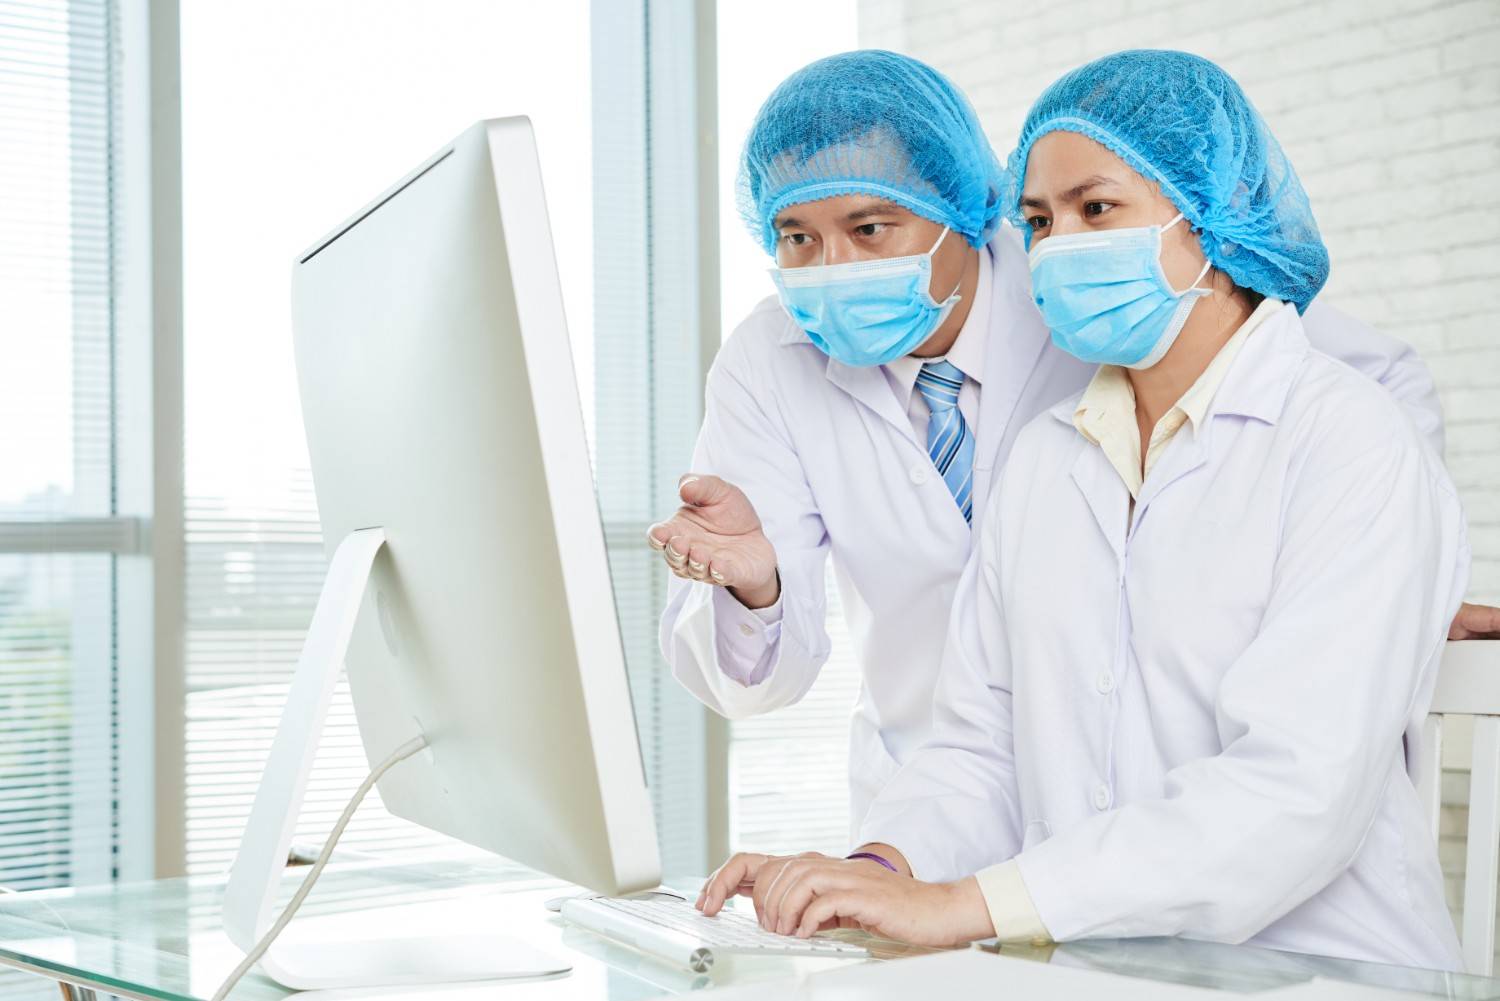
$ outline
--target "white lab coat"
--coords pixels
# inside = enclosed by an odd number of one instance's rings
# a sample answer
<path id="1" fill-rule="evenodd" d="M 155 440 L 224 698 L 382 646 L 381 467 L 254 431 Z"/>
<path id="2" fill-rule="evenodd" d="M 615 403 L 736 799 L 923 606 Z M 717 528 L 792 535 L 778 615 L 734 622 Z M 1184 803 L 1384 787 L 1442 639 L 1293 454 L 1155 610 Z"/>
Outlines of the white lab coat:
<path id="1" fill-rule="evenodd" d="M 1014 857 L 1039 916 L 1056 939 L 1177 935 L 1424 967 L 1457 968 L 1458 952 L 1435 850 L 1409 772 L 1448 626 L 1467 584 L 1469 559 L 1461 507 L 1441 463 L 1385 392 L 1309 346 L 1294 307 L 1287 306 L 1249 336 L 1200 427 L 1180 430 L 1148 476 L 1131 519 L 1129 491 L 1102 451 L 1073 428 L 1076 397 L 1053 408 L 1021 433 L 994 497 L 976 558 L 963 578 L 934 707 L 934 732 L 871 806 L 860 838 L 895 844 L 923 878 L 954 878 Z"/>
<path id="2" fill-rule="evenodd" d="M 781 623 L 761 635 L 755 617 L 709 585 L 672 579 L 660 630 L 661 649 L 674 674 L 694 696 L 725 717 L 743 718 L 795 703 L 809 690 L 828 655 L 824 570 L 830 554 L 863 679 L 851 724 L 849 759 L 851 825 L 857 825 L 869 801 L 929 732 L 933 690 L 955 587 L 974 538 L 880 368 L 853 368 L 829 359 L 800 332 L 773 296 L 760 304 L 724 344 L 708 378 L 705 418 L 691 467 L 740 485 L 754 505 L 777 552 L 783 592 Z M 967 321 L 988 324 L 976 435 L 973 495 L 977 532 L 991 482 L 1021 427 L 1048 407 L 1085 387 L 1093 368 L 1054 347 L 1031 297 L 1027 258 L 1017 232 L 1003 226 L 985 259 L 992 269 L 988 316 Z M 1424 365 L 1410 348 L 1329 307 L 1314 306 L 1306 316 L 1314 343 L 1387 385 L 1441 449 L 1441 418 L 1435 390 Z M 746 639 L 740 631 L 754 632 L 771 666 L 764 679 L 748 687 L 731 676 Z"/>

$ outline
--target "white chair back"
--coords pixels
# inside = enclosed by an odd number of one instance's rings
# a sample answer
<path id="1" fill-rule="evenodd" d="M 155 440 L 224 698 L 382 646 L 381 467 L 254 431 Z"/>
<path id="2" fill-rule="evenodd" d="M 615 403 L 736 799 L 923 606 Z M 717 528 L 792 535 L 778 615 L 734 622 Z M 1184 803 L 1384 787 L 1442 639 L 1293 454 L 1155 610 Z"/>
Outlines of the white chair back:
<path id="1" fill-rule="evenodd" d="M 1418 786 L 1435 841 L 1438 837 L 1442 803 L 1441 781 L 1444 717 L 1472 716 L 1473 736 L 1461 933 L 1464 964 L 1469 973 L 1490 976 L 1494 969 L 1497 892 L 1500 882 L 1500 640 L 1472 640 L 1447 643 L 1430 712 L 1424 726 Z"/>

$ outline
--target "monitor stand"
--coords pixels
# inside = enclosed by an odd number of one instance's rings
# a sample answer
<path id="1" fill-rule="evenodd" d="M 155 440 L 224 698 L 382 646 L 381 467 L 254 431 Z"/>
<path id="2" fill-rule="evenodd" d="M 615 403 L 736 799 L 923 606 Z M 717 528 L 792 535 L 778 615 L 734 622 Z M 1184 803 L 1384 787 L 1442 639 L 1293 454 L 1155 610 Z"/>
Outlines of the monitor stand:
<path id="1" fill-rule="evenodd" d="M 273 924 L 273 906 L 285 871 L 290 845 L 324 723 L 375 558 L 386 541 L 381 527 L 352 531 L 335 550 L 294 673 L 288 698 L 226 889 L 223 912 L 224 927 L 233 944 L 248 953 Z M 520 942 L 492 934 L 438 937 L 274 944 L 260 959 L 260 969 L 283 986 L 299 990 L 442 983 L 542 976 L 567 972 L 572 966 Z"/>

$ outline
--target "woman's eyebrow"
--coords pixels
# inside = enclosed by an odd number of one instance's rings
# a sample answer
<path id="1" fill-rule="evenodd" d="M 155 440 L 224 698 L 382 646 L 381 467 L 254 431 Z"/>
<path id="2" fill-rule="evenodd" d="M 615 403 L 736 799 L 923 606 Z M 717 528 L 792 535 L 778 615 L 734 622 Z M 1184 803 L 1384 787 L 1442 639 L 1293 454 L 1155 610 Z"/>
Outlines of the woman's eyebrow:
<path id="1" fill-rule="evenodd" d="M 1064 203 L 1072 201 L 1093 189 L 1099 187 L 1119 187 L 1119 182 L 1112 178 L 1101 175 L 1094 175 L 1062 193 L 1058 200 Z M 1046 209 L 1048 205 L 1046 198 L 1036 195 L 1023 195 L 1020 199 L 1020 206 L 1028 208 Z"/>
<path id="2" fill-rule="evenodd" d="M 1071 188 L 1060 197 L 1062 201 L 1072 201 L 1093 189 L 1099 187 L 1119 187 L 1118 182 L 1112 178 L 1101 175 L 1094 175 Z"/>

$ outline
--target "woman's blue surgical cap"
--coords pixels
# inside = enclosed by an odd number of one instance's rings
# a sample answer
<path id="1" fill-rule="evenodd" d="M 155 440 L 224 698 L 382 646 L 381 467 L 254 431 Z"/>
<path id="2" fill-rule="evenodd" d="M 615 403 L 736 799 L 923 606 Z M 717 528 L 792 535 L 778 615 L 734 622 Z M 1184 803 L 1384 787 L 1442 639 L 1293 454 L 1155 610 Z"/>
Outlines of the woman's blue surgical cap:
<path id="1" fill-rule="evenodd" d="M 759 112 L 744 146 L 738 181 L 738 210 L 767 253 L 774 253 L 777 236 L 773 221 L 786 206 L 847 194 L 869 194 L 883 197 L 965 236 L 973 247 L 986 243 L 998 225 L 1004 188 L 1001 166 L 968 102 L 955 86 L 934 69 L 914 59 L 887 51 L 862 49 L 819 60 L 794 73 L 774 90 Z"/>
<path id="2" fill-rule="evenodd" d="M 1059 130 L 1077 132 L 1102 144 L 1147 178 L 1156 182 L 1199 234 L 1206 259 L 1241 287 L 1306 308 L 1327 280 L 1330 264 L 1305 192 L 1283 150 L 1235 81 L 1211 61 L 1179 51 L 1133 50 L 1110 55 L 1073 70 L 1052 84 L 1032 106 L 1008 165 L 1012 185 L 1004 202 L 1016 225 L 1028 233 L 1019 204 L 1030 148 L 1042 135 Z"/>

